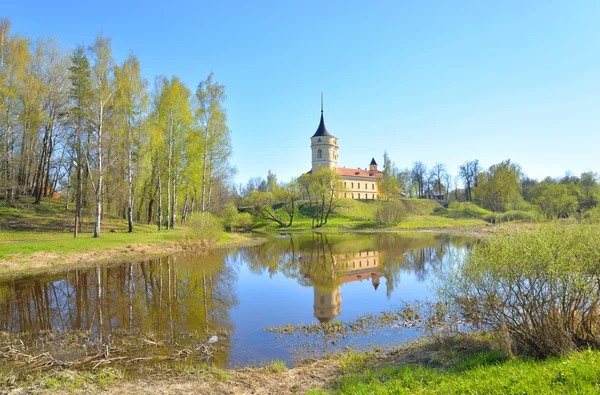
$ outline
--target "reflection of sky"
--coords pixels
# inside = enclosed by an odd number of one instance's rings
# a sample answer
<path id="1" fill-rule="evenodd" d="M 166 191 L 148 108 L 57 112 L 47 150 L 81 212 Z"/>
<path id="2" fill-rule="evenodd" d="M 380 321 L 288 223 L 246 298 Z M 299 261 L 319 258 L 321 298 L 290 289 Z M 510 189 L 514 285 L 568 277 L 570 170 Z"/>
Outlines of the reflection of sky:
<path id="1" fill-rule="evenodd" d="M 279 272 L 270 277 L 267 268 L 260 273 L 252 272 L 244 262 L 238 261 L 236 265 L 239 271 L 238 281 L 235 288 L 240 303 L 230 311 L 230 316 L 235 325 L 235 332 L 230 353 L 230 362 L 233 366 L 277 359 L 292 361 L 299 355 L 307 357 L 314 356 L 312 349 L 317 348 L 319 343 L 318 336 L 310 336 L 310 347 L 306 347 L 308 338 L 287 336 L 283 340 L 263 331 L 266 327 L 317 323 L 313 308 L 314 300 L 313 287 L 300 286 L 297 279 L 287 277 Z M 399 274 L 399 282 L 389 298 L 386 294 L 387 280 L 382 276 L 377 291 L 369 279 L 341 284 L 341 313 L 334 320 L 351 321 L 360 316 L 371 313 L 378 313 L 403 306 L 403 302 L 433 300 L 428 280 L 420 280 L 414 272 L 404 268 Z M 382 332 L 359 336 L 350 336 L 336 344 L 335 348 L 339 349 L 345 346 L 364 347 L 374 344 L 387 344 L 407 340 L 420 334 L 411 329 L 398 332 Z"/>
<path id="2" fill-rule="evenodd" d="M 232 366 L 276 360 L 296 361 L 298 356 L 313 356 L 347 346 L 356 347 L 388 344 L 409 339 L 420 334 L 410 329 L 392 330 L 388 328 L 361 335 L 351 335 L 334 345 L 321 335 L 286 336 L 282 339 L 263 330 L 267 327 L 318 323 L 314 310 L 315 292 L 311 281 L 325 281 L 331 288 L 319 287 L 321 297 L 330 290 L 332 295 L 338 282 L 329 280 L 334 268 L 342 283 L 340 287 L 341 307 L 332 309 L 334 320 L 349 322 L 367 314 L 375 314 L 401 307 L 404 303 L 434 299 L 430 286 L 435 270 L 441 264 L 429 262 L 444 256 L 441 268 L 446 267 L 450 254 L 442 255 L 453 248 L 448 238 L 437 238 L 433 235 L 401 236 L 389 235 L 350 235 L 323 237 L 305 235 L 273 239 L 261 247 L 193 255 L 168 257 L 123 267 L 101 269 L 103 297 L 98 300 L 97 269 L 79 271 L 79 277 L 68 273 L 0 285 L 6 300 L 0 302 L 0 327 L 4 330 L 19 331 L 22 323 L 33 322 L 29 332 L 46 327 L 68 330 L 77 327 L 70 310 L 82 312 L 80 326 L 97 328 L 97 307 L 101 306 L 106 328 L 159 332 L 171 328 L 177 333 L 205 329 L 209 320 L 207 336 L 220 328 L 233 328 L 232 339 L 221 339 L 219 344 L 227 349 L 223 356 Z M 356 271 L 343 269 L 346 259 L 337 259 L 337 270 L 332 265 L 331 253 L 336 256 L 368 251 L 378 254 L 379 266 L 368 269 L 356 269 L 364 275 L 364 280 L 356 280 Z M 373 287 L 371 274 L 378 271 L 391 278 L 381 277 L 377 290 Z M 41 303 L 45 309 L 42 315 L 35 306 Z M 78 294 L 82 298 L 81 308 L 76 302 Z M 45 296 L 44 287 L 54 291 Z M 306 279 L 302 273 L 310 273 L 311 277 Z M 77 277 L 80 281 L 76 292 Z"/>

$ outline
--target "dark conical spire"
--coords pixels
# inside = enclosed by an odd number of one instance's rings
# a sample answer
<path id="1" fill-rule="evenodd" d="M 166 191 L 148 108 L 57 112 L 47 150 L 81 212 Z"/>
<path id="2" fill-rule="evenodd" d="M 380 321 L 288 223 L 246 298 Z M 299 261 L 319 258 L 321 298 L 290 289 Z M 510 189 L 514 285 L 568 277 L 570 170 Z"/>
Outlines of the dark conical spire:
<path id="1" fill-rule="evenodd" d="M 320 123 L 317 130 L 313 136 L 311 137 L 325 136 L 329 136 L 334 137 L 329 132 L 327 128 L 324 120 L 323 111 L 323 95 L 321 92 L 321 114 Z"/>
<path id="2" fill-rule="evenodd" d="M 373 165 L 377 166 L 377 164 L 373 156 L 371 163 L 370 164 L 372 167 Z"/>

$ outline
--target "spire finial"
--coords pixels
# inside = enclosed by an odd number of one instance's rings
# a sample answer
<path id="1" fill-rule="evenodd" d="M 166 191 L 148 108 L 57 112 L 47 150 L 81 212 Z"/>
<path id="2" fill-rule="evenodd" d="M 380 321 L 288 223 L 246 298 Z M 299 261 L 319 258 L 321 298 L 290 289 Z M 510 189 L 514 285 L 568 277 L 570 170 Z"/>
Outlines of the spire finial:
<path id="1" fill-rule="evenodd" d="M 321 92 L 321 112 L 323 115 L 323 92 Z"/>

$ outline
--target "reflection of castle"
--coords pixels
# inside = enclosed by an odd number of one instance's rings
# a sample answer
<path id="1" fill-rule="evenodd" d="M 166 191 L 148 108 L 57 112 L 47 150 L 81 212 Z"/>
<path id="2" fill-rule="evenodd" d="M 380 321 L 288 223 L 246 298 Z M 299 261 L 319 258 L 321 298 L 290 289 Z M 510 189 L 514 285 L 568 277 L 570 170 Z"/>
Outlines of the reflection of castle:
<path id="1" fill-rule="evenodd" d="M 376 251 L 360 251 L 362 252 L 332 255 L 333 270 L 331 274 L 335 282 L 335 288 L 325 287 L 321 287 L 316 278 L 308 273 L 304 274 L 313 280 L 314 284 L 314 315 L 322 322 L 328 322 L 340 314 L 341 310 L 341 285 L 347 283 L 366 280 L 370 279 L 375 291 L 378 288 L 382 274 L 379 268 L 379 253 Z"/>

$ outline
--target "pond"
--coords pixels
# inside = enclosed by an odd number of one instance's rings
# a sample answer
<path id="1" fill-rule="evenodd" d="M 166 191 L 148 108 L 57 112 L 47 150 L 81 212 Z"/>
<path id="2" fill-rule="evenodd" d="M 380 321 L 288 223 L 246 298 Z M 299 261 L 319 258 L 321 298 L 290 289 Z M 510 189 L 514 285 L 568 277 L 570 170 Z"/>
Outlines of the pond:
<path id="1" fill-rule="evenodd" d="M 352 321 L 369 314 L 378 314 L 401 306 L 405 302 L 435 300 L 430 283 L 448 263 L 449 257 L 468 248 L 474 239 L 435 233 L 325 234 L 314 233 L 272 237 L 263 245 L 248 248 L 217 250 L 177 255 L 114 266 L 67 271 L 52 276 L 0 283 L 0 331 L 21 335 L 41 350 L 49 343 L 48 336 L 60 345 L 54 352 L 75 353 L 99 342 L 117 349 L 128 344 L 140 355 L 139 360 L 150 360 L 175 353 L 188 355 L 204 344 L 211 344 L 210 360 L 220 366 L 236 366 L 282 360 L 291 365 L 306 357 L 316 356 L 350 347 L 365 348 L 395 344 L 422 335 L 417 329 L 388 326 L 345 334 L 334 339 L 323 332 L 282 335 L 265 330 L 270 327 Z M 165 350 L 157 351 L 164 344 L 171 345 Z"/>

